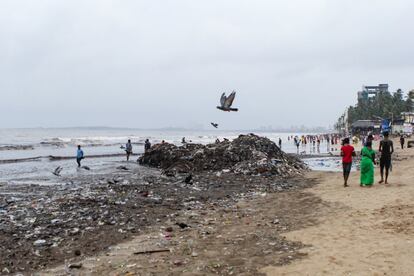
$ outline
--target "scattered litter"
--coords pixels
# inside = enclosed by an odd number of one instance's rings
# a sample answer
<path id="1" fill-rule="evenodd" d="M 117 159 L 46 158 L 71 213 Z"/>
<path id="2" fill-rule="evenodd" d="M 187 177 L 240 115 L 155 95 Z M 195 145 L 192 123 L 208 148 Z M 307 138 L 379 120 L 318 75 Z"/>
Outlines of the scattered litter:
<path id="1" fill-rule="evenodd" d="M 46 240 L 40 239 L 38 240 L 37 240 L 32 244 L 35 246 L 42 246 L 46 244 Z"/>
<path id="2" fill-rule="evenodd" d="M 186 224 L 181 222 L 177 222 L 176 225 L 177 225 L 182 229 L 184 229 L 190 227 Z"/>
<path id="3" fill-rule="evenodd" d="M 285 153 L 273 142 L 267 138 L 258 136 L 253 134 L 241 135 L 232 141 L 224 141 L 206 145 L 196 144 L 185 144 L 181 146 L 165 143 L 155 145 L 138 159 L 140 164 L 160 168 L 168 172 L 184 173 L 204 171 L 217 171 L 217 177 L 220 171 L 226 173 L 231 172 L 250 175 L 265 174 L 286 176 L 290 176 L 300 174 L 307 166 L 298 158 Z"/>
<path id="4" fill-rule="evenodd" d="M 82 268 L 83 264 L 81 263 L 72 263 L 74 264 L 69 264 L 68 267 L 70 269 L 78 269 Z"/>

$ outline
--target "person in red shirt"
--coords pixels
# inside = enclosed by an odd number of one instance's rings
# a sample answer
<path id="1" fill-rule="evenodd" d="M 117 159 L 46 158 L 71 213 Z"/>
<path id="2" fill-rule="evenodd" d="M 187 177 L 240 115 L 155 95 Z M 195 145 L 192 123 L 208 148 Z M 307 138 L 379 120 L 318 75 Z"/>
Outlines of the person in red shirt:
<path id="1" fill-rule="evenodd" d="M 343 139 L 343 144 L 341 148 L 341 152 L 343 168 L 344 186 L 344 187 L 348 187 L 348 186 L 347 182 L 351 171 L 352 165 L 352 157 L 356 155 L 355 152 L 354 147 L 350 145 L 350 141 L 348 137 Z"/>

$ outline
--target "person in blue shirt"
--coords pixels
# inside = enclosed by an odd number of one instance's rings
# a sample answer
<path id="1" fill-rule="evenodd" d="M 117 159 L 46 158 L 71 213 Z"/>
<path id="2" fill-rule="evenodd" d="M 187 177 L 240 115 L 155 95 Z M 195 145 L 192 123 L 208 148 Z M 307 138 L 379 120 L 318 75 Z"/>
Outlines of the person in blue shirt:
<path id="1" fill-rule="evenodd" d="M 81 161 L 84 157 L 84 155 L 83 150 L 82 150 L 80 145 L 78 145 L 78 147 L 76 159 L 78 166 L 79 167 L 81 167 Z"/>

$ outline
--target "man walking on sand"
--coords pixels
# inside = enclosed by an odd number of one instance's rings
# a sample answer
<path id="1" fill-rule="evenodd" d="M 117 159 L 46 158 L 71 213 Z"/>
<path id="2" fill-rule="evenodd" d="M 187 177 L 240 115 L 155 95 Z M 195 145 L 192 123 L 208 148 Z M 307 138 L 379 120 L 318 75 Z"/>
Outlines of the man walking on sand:
<path id="1" fill-rule="evenodd" d="M 127 161 L 129 161 L 129 158 L 132 153 L 132 144 L 130 139 L 129 139 L 126 145 L 126 149 L 125 147 Z"/>
<path id="2" fill-rule="evenodd" d="M 78 145 L 77 155 L 76 157 L 76 161 L 78 165 L 78 167 L 81 167 L 81 160 L 84 159 L 84 155 L 83 150 L 82 150 L 80 145 Z"/>
<path id="3" fill-rule="evenodd" d="M 379 183 L 383 183 L 384 181 L 384 167 L 385 169 L 385 184 L 388 184 L 388 178 L 389 170 L 391 166 L 391 156 L 394 151 L 393 144 L 393 143 L 389 138 L 389 132 L 385 132 L 383 133 L 384 137 L 382 141 L 380 141 L 379 152 L 381 153 L 380 162 L 380 169 L 381 181 L 380 179 Z"/>
<path id="4" fill-rule="evenodd" d="M 355 152 L 354 148 L 351 144 L 350 146 L 350 142 L 349 138 L 344 138 L 343 140 L 343 144 L 341 148 L 341 152 L 343 168 L 344 186 L 344 187 L 348 187 L 348 186 L 347 182 L 351 171 L 352 165 L 352 157 L 356 155 Z"/>
<path id="5" fill-rule="evenodd" d="M 405 139 L 403 134 L 401 134 L 400 139 L 401 150 L 402 149 L 404 149 Z"/>

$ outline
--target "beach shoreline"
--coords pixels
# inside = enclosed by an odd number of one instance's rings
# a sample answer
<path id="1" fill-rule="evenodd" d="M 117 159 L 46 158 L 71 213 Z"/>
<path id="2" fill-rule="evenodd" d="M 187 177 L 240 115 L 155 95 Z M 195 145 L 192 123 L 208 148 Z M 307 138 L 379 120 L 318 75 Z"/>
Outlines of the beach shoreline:
<path id="1" fill-rule="evenodd" d="M 79 174 L 73 178 L 64 177 L 59 185 L 13 185 L 1 184 L 0 211 L 9 216 L 8 227 L 2 229 L 2 253 L 0 266 L 4 273 L 28 273 L 37 272 L 41 275 L 54 275 L 64 273 L 69 269 L 68 264 L 82 264 L 81 268 L 72 269 L 73 273 L 96 275 L 130 273 L 138 275 L 142 273 L 168 273 L 180 275 L 191 272 L 189 275 L 220 273 L 224 275 L 249 274 L 289 275 L 302 270 L 302 261 L 306 264 L 313 255 L 313 242 L 302 238 L 304 232 L 327 224 L 333 225 L 346 203 L 341 201 L 339 197 L 347 198 L 348 193 L 360 193 L 360 188 L 357 184 L 358 172 L 352 172 L 351 186 L 348 190 L 343 188 L 341 172 L 309 172 L 303 177 L 291 178 L 235 175 L 231 173 L 204 172 L 194 175 L 194 185 L 184 183 L 184 175 L 173 179 L 163 176 L 159 170 L 141 166 L 133 162 L 121 162 L 121 166 L 97 175 Z M 396 172 L 391 173 L 390 181 L 406 181 L 408 169 L 412 164 L 413 149 L 402 151 L 395 145 L 397 149 L 394 159 Z M 376 202 L 375 194 L 377 187 L 384 187 L 377 184 L 363 192 Z M 401 184 L 391 187 L 396 196 L 409 186 Z M 160 249 L 169 251 L 136 255 L 133 253 Z M 320 266 L 316 266 L 313 271 L 318 274 Z M 334 200 L 325 195 L 336 196 Z M 5 196 L 15 193 L 16 197 Z M 178 224 L 189 226 L 182 228 Z"/>
<path id="2" fill-rule="evenodd" d="M 360 188 L 358 182 L 359 172 L 352 173 L 349 189 L 342 186 L 342 175 L 338 172 L 308 172 L 304 178 L 295 181 L 304 181 L 308 186 L 302 189 L 280 193 L 267 193 L 266 195 L 237 201 L 232 209 L 205 210 L 202 214 L 192 214 L 198 220 L 203 220 L 202 229 L 214 229 L 212 236 L 207 238 L 200 233 L 200 229 L 184 229 L 174 228 L 171 237 L 176 243 L 169 247 L 173 252 L 138 255 L 133 254 L 134 252 L 165 247 L 164 239 L 165 227 L 156 228 L 129 241 L 110 248 L 106 253 L 79 260 L 84 266 L 79 272 L 92 275 L 115 274 L 139 275 L 147 273 L 179 275 L 202 275 L 209 274 L 236 275 L 315 275 L 341 275 L 356 274 L 360 275 L 391 274 L 408 275 L 412 273 L 412 265 L 410 244 L 414 224 L 412 220 L 413 206 L 411 202 L 413 197 L 413 188 L 409 186 L 413 179 L 409 172 L 413 165 L 413 149 L 400 150 L 396 144 L 395 165 L 394 171 L 390 176 L 390 186 L 376 184 L 370 189 Z M 63 271 L 65 267 L 60 266 L 41 272 L 50 275 Z M 374 232 L 370 238 L 369 232 L 364 234 L 368 230 Z M 378 182 L 378 168 L 376 168 L 376 179 Z"/>

